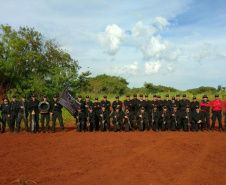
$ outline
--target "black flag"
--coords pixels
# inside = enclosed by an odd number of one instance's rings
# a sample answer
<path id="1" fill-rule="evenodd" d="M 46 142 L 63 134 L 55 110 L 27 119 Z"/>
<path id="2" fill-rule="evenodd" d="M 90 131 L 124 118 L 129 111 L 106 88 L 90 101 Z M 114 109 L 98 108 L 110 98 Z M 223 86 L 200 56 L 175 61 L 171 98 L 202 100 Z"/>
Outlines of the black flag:
<path id="1" fill-rule="evenodd" d="M 68 110 L 69 113 L 73 116 L 74 116 L 78 108 L 78 106 L 79 108 L 81 104 L 66 90 L 68 89 L 65 89 L 61 95 L 58 102 L 59 103 Z"/>

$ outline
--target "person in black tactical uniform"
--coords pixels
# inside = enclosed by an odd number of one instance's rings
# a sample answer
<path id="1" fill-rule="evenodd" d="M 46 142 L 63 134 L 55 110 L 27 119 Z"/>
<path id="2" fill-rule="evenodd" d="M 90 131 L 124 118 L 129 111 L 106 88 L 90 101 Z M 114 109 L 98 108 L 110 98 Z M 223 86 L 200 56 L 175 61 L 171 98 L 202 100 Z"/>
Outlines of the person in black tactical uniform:
<path id="1" fill-rule="evenodd" d="M 101 106 L 104 105 L 105 107 L 106 112 L 107 110 L 108 115 L 112 114 L 111 113 L 110 106 L 111 108 L 111 102 L 107 100 L 107 96 L 105 95 L 104 94 L 103 99 L 101 102 Z M 110 116 L 109 116 L 107 121 L 109 124 L 109 132 L 110 130 Z M 98 123 L 98 130 L 100 130 L 99 125 Z M 98 120 L 100 118 L 98 113 L 97 117 L 98 115 Z M 101 113 L 101 110 L 100 111 Z M 100 120 L 99 121 L 100 123 Z"/>
<path id="2" fill-rule="evenodd" d="M 126 99 L 123 104 L 124 104 L 124 108 L 128 107 L 126 108 L 128 108 L 130 112 L 133 111 L 133 105 L 131 99 L 130 101 L 130 96 L 128 95 L 126 95 Z"/>
<path id="3" fill-rule="evenodd" d="M 88 129 L 86 127 L 87 123 L 87 119 L 86 116 L 88 113 L 90 105 L 91 106 L 93 106 L 93 102 L 91 100 L 90 102 L 90 97 L 87 95 L 85 99 L 85 103 L 84 101 L 85 105 L 85 115 L 84 113 L 85 117 L 85 122 L 84 129 Z"/>
<path id="4" fill-rule="evenodd" d="M 17 125 L 17 133 L 21 132 L 20 131 L 20 126 L 22 119 L 23 119 L 25 126 L 25 130 L 28 134 L 28 102 L 26 102 L 26 96 L 22 96 L 22 101 L 18 102 L 18 110 Z"/>
<path id="5" fill-rule="evenodd" d="M 193 96 L 193 100 L 190 104 L 190 106 L 191 112 L 195 112 L 196 110 L 196 106 L 199 106 L 199 102 L 197 101 L 196 96 Z"/>
<path id="6" fill-rule="evenodd" d="M 148 125 L 148 115 L 146 111 L 145 113 L 145 108 L 143 107 L 142 106 L 139 112 L 138 111 L 136 118 L 137 116 L 137 122 L 138 130 L 141 131 L 145 131 L 143 130 L 147 131 Z"/>
<path id="7" fill-rule="evenodd" d="M 106 127 L 107 132 L 110 132 L 110 115 L 108 111 L 106 109 L 104 103 L 101 107 L 101 110 L 99 116 L 99 130 L 103 132 L 103 130 L 104 132 Z"/>
<path id="8" fill-rule="evenodd" d="M 148 118 L 148 131 L 151 127 L 149 126 L 151 125 L 151 121 L 150 116 L 151 118 L 151 111 L 152 113 L 151 108 L 151 102 L 148 98 L 148 95 L 145 95 L 146 106 L 146 110 L 145 111 L 147 112 L 149 120 Z"/>
<path id="9" fill-rule="evenodd" d="M 101 102 L 102 103 L 100 104 L 105 106 L 105 110 L 110 114 L 111 112 L 110 108 L 111 106 L 111 102 L 107 100 L 107 96 L 105 95 L 104 94 L 103 99 Z"/>
<path id="10" fill-rule="evenodd" d="M 134 94 L 133 97 L 132 101 L 131 99 L 133 110 L 132 110 L 134 114 L 135 116 L 139 110 L 139 100 L 137 98 L 137 94 Z"/>
<path id="11" fill-rule="evenodd" d="M 125 109 L 124 114 L 124 118 L 125 132 L 129 132 L 130 130 L 135 131 L 135 124 L 134 115 L 132 111 L 130 111 L 129 107 L 126 106 Z"/>
<path id="12" fill-rule="evenodd" d="M 87 129 L 90 133 L 92 131 L 95 132 L 96 130 L 96 120 L 95 122 L 96 115 L 95 111 L 94 111 L 92 106 L 90 106 L 89 109 L 87 116 L 86 114 L 87 122 Z"/>
<path id="13" fill-rule="evenodd" d="M 180 110 L 180 103 L 181 99 L 180 101 L 180 95 L 178 94 L 177 93 L 175 103 L 177 107 L 178 110 Z"/>
<path id="14" fill-rule="evenodd" d="M 28 110 L 30 114 L 30 123 L 31 133 L 34 133 L 39 131 L 39 108 L 38 110 L 39 101 L 37 100 L 35 95 L 33 94 L 31 98 L 33 99 L 29 101 L 28 106 Z M 34 130 L 32 130 L 32 114 L 34 117 Z"/>
<path id="15" fill-rule="evenodd" d="M 205 125 L 204 120 L 203 114 L 200 110 L 199 106 L 196 107 L 196 112 L 194 112 L 192 117 L 194 122 L 194 132 L 197 132 L 199 129 L 199 125 L 201 125 L 201 131 L 204 132 Z"/>
<path id="16" fill-rule="evenodd" d="M 14 132 L 16 122 L 18 115 L 18 100 L 17 102 L 16 97 L 15 94 L 12 98 L 12 101 L 8 104 L 10 104 L 10 110 L 11 116 L 10 116 L 12 132 Z"/>
<path id="17" fill-rule="evenodd" d="M 4 133 L 5 131 L 6 126 L 6 122 L 7 122 L 9 129 L 12 134 L 13 131 L 12 130 L 10 116 L 11 116 L 10 113 L 10 107 L 8 98 L 5 97 L 3 100 L 3 104 L 1 106 L 2 113 L 1 111 L 2 117 L 2 128 L 1 133 Z"/>
<path id="18" fill-rule="evenodd" d="M 84 132 L 85 128 L 84 129 L 85 119 L 85 114 L 82 112 L 81 107 L 78 107 L 75 117 L 76 118 L 77 132 Z"/>
<path id="19" fill-rule="evenodd" d="M 190 108 L 190 102 L 187 98 L 186 94 L 183 94 L 183 98 L 184 99 L 180 100 L 180 111 L 182 112 L 186 110 L 186 108 L 187 104 Z"/>
<path id="20" fill-rule="evenodd" d="M 98 97 L 95 97 L 95 102 L 93 104 L 93 110 L 95 113 L 95 120 L 94 118 L 95 122 L 95 130 L 98 130 L 99 128 L 99 116 L 98 116 L 100 113 L 101 109 L 101 105 L 98 100 Z M 93 125 L 90 126 L 93 127 Z"/>
<path id="21" fill-rule="evenodd" d="M 53 99 L 50 103 L 50 113 L 52 116 L 52 133 L 56 133 L 55 132 L 56 119 L 60 120 L 59 121 L 59 122 L 61 129 L 62 132 L 65 132 L 64 129 L 63 119 L 62 114 L 62 110 L 63 106 L 62 105 L 58 103 L 57 95 L 55 95 L 54 94 Z"/>
<path id="22" fill-rule="evenodd" d="M 112 112 L 111 117 L 112 118 L 113 118 L 112 124 L 113 122 L 114 127 L 113 131 L 116 132 L 118 132 L 118 128 L 120 128 L 120 132 L 124 131 L 123 130 L 123 115 L 121 111 L 120 113 L 120 107 L 116 107 L 115 109 L 116 110 Z"/>
<path id="23" fill-rule="evenodd" d="M 77 99 L 80 104 L 80 105 L 82 112 L 86 113 L 85 112 L 85 101 L 82 100 L 82 96 L 80 95 L 79 94 Z"/>
<path id="24" fill-rule="evenodd" d="M 139 109 L 141 109 L 141 107 L 144 107 L 146 112 L 147 107 L 146 109 L 146 102 L 143 98 L 143 94 L 140 94 L 140 98 L 138 104 Z"/>
<path id="25" fill-rule="evenodd" d="M 181 132 L 181 115 L 179 110 L 178 109 L 177 105 L 175 104 L 173 107 L 173 111 L 171 113 L 171 125 L 172 131 L 176 131 L 178 129 L 179 132 Z"/>
<path id="26" fill-rule="evenodd" d="M 170 95 L 166 94 L 166 99 L 162 102 L 163 106 L 166 106 L 168 111 L 170 110 L 170 106 L 172 102 L 169 98 L 169 96 Z"/>
<path id="27" fill-rule="evenodd" d="M 170 114 L 168 110 L 166 104 L 165 106 L 164 104 L 163 109 L 161 113 L 160 121 L 159 121 L 161 124 L 161 130 L 164 131 L 167 129 L 168 131 L 171 130 L 170 119 Z"/>
<path id="28" fill-rule="evenodd" d="M 191 125 L 193 129 L 194 128 L 192 115 L 193 115 L 192 111 L 190 109 L 189 105 L 186 105 L 186 110 L 182 112 L 181 116 L 183 123 L 183 128 L 184 132 L 190 131 L 190 130 Z"/>
<path id="29" fill-rule="evenodd" d="M 163 101 L 161 100 L 161 96 L 159 94 L 157 97 L 158 105 L 159 103 L 158 110 L 161 111 L 163 110 Z"/>
<path id="30" fill-rule="evenodd" d="M 113 111 L 117 110 L 116 109 L 116 107 L 118 107 L 120 112 L 122 111 L 122 103 L 119 99 L 119 96 L 116 96 L 115 99 L 117 100 L 113 101 L 112 106 Z"/>
<path id="31" fill-rule="evenodd" d="M 176 104 L 175 97 L 172 97 L 172 100 L 169 106 L 170 107 L 169 110 L 171 113 L 173 110 L 173 106 Z"/>
<path id="32" fill-rule="evenodd" d="M 46 118 L 46 133 L 50 132 L 49 131 L 50 114 L 49 110 L 50 109 L 50 105 L 48 101 L 47 100 L 47 95 L 44 95 L 43 98 L 43 102 L 39 102 L 41 103 L 45 103 L 49 105 L 49 109 L 47 110 L 44 111 L 40 109 L 40 105 L 39 104 L 39 108 L 41 116 L 41 133 L 44 133 L 44 123 Z"/>
<path id="33" fill-rule="evenodd" d="M 153 132 L 154 130 L 155 132 L 159 130 L 159 126 L 160 114 L 158 110 L 157 104 L 154 104 L 153 109 L 151 116 L 152 124 L 153 128 Z"/>

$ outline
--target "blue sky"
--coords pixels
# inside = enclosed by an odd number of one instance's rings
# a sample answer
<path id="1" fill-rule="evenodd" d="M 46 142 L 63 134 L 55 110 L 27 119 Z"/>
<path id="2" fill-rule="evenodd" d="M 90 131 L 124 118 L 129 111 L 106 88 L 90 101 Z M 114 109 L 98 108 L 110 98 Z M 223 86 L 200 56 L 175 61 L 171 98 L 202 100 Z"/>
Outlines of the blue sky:
<path id="1" fill-rule="evenodd" d="M 105 73 L 110 75 L 121 76 L 127 79 L 129 83 L 129 87 L 142 87 L 145 82 L 149 82 L 158 85 L 171 86 L 183 90 L 203 86 L 211 86 L 216 87 L 219 85 L 226 86 L 226 1 L 214 0 L 216 1 L 204 0 L 195 1 L 193 0 L 145 0 L 137 1 L 127 0 L 121 1 L 117 0 L 113 1 L 103 0 L 87 0 L 82 2 L 78 2 L 71 0 L 41 0 L 37 1 L 31 0 L 0 0 L 0 24 L 8 24 L 17 30 L 20 26 L 34 27 L 38 31 L 44 34 L 46 38 L 52 38 L 59 42 L 63 48 L 69 52 L 74 59 L 79 61 L 81 68 L 80 73 L 84 71 L 90 70 L 93 76 Z"/>

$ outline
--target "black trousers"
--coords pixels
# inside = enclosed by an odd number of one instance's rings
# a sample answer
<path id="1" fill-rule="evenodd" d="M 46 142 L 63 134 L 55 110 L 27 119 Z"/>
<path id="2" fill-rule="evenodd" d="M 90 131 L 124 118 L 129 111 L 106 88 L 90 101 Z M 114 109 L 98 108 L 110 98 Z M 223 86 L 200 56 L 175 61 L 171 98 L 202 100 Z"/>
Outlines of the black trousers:
<path id="1" fill-rule="evenodd" d="M 81 132 L 84 131 L 85 127 L 84 128 L 85 122 L 83 120 L 82 122 L 78 122 L 77 125 L 77 132 Z"/>
<path id="2" fill-rule="evenodd" d="M 103 130 L 104 132 L 106 128 L 107 131 L 110 131 L 110 122 L 108 119 L 104 121 L 104 123 L 101 121 L 99 121 L 99 130 L 103 132 Z"/>
<path id="3" fill-rule="evenodd" d="M 64 130 L 63 120 L 62 115 L 62 113 L 57 111 L 54 111 L 52 117 L 52 131 L 55 132 L 55 127 L 57 118 L 59 121 L 59 125 L 60 123 L 61 130 Z"/>
<path id="4" fill-rule="evenodd" d="M 215 127 L 215 123 L 216 119 L 218 120 L 219 124 L 219 129 L 222 129 L 222 118 L 221 111 L 213 111 L 212 114 L 212 129 L 216 128 Z"/>
<path id="5" fill-rule="evenodd" d="M 3 113 L 2 116 L 2 132 L 5 132 L 6 125 L 6 121 L 10 130 L 10 132 L 12 132 L 11 121 L 10 117 L 8 117 L 8 114 Z"/>
<path id="6" fill-rule="evenodd" d="M 148 126 L 148 121 L 144 120 L 143 119 L 143 123 L 141 123 L 140 119 L 137 123 L 138 129 L 140 131 L 147 130 Z"/>
<path id="7" fill-rule="evenodd" d="M 171 122 L 171 129 L 172 131 L 176 131 L 177 129 L 181 129 L 181 122 L 179 121 L 177 121 L 177 125 L 174 120 Z"/>
<path id="8" fill-rule="evenodd" d="M 27 115 L 25 115 L 21 112 L 18 113 L 17 122 L 17 127 L 16 125 L 17 129 L 17 132 L 21 131 L 20 130 L 21 121 L 23 120 L 25 125 L 25 129 L 27 133 L 28 131 L 28 120 L 26 116 Z"/>
<path id="9" fill-rule="evenodd" d="M 118 130 L 119 128 L 121 132 L 123 128 L 123 122 L 121 121 L 117 122 L 119 123 L 113 122 L 114 127 L 113 130 L 114 132 L 118 132 Z"/>
<path id="10" fill-rule="evenodd" d="M 32 128 L 32 115 L 30 112 L 30 128 L 31 132 L 33 132 L 37 132 L 39 129 L 39 113 L 37 112 L 35 112 L 34 117 L 34 124 L 35 122 L 34 129 L 36 130 L 33 131 Z"/>
<path id="11" fill-rule="evenodd" d="M 48 113 L 41 113 L 41 130 L 44 131 L 44 125 L 46 119 L 46 131 L 50 130 L 49 129 L 49 128 L 50 114 Z"/>
<path id="12" fill-rule="evenodd" d="M 12 133 L 14 130 L 16 125 L 16 121 L 18 116 L 18 113 L 16 112 L 11 112 L 10 121 L 11 119 L 11 123 Z"/>
<path id="13" fill-rule="evenodd" d="M 196 121 L 194 124 L 195 127 L 194 130 L 197 131 L 199 130 L 199 126 L 201 126 L 201 128 L 203 131 L 205 127 L 205 123 L 203 122 L 202 122 L 198 124 Z"/>
<path id="14" fill-rule="evenodd" d="M 125 132 L 129 132 L 131 130 L 134 130 L 135 124 L 135 120 L 131 120 L 130 123 L 130 124 L 132 128 L 133 129 L 131 129 L 129 125 L 128 120 L 124 122 L 125 128 Z"/>
<path id="15" fill-rule="evenodd" d="M 204 121 L 206 123 L 205 127 L 207 127 L 207 129 L 210 129 L 210 116 L 209 112 L 205 111 L 203 111 Z"/>

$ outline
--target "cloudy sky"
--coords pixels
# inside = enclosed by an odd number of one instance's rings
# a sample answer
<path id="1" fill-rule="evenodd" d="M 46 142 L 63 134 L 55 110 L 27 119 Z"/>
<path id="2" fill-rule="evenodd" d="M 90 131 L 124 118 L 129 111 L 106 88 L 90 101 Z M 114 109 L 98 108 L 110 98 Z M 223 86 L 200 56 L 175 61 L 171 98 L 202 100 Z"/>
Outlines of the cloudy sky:
<path id="1" fill-rule="evenodd" d="M 138 1 L 126 0 L 122 1 L 118 0 L 111 1 L 107 0 L 88 0 L 82 1 L 64 0 L 0 0 L 0 24 L 8 24 L 17 30 L 20 26 L 34 27 L 38 31 L 44 34 L 46 38 L 54 38 L 75 59 L 79 61 L 79 64 L 82 68 L 80 72 L 90 70 L 93 76 L 105 73 L 110 75 L 121 76 L 127 79 L 129 83 L 129 87 L 142 87 L 145 81 L 158 85 L 172 86 L 181 90 L 203 86 L 210 86 L 217 87 L 217 85 L 226 86 L 226 6 L 225 0 L 155 0 L 142 0 Z"/>

